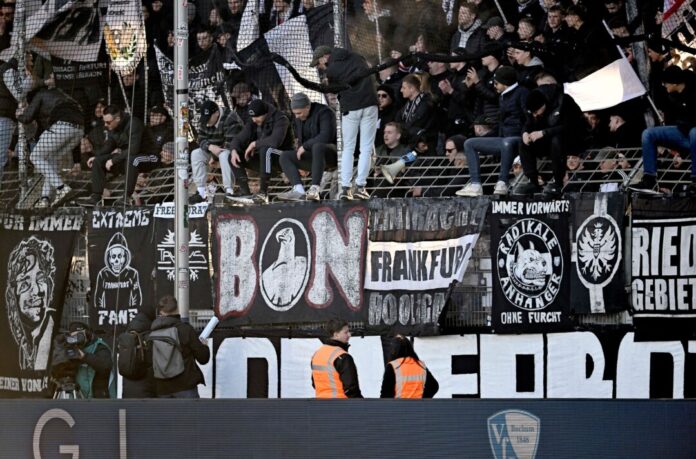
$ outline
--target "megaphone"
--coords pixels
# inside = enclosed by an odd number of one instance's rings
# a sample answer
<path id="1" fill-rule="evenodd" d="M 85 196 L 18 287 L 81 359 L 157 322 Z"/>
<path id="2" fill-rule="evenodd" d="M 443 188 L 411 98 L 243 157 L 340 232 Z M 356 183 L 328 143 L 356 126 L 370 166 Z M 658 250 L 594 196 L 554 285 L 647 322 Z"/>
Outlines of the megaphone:
<path id="1" fill-rule="evenodd" d="M 406 165 L 414 162 L 417 157 L 417 153 L 412 151 L 404 155 L 395 162 L 390 164 L 381 166 L 381 171 L 386 180 L 391 184 L 394 184 L 394 180 L 403 169 L 405 169 Z"/>

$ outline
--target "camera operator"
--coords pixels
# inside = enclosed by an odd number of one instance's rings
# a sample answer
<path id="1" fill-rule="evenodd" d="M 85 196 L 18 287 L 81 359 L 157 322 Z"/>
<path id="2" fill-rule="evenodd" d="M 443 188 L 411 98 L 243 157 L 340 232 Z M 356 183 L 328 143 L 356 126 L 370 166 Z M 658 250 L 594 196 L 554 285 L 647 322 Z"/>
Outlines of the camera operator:
<path id="1" fill-rule="evenodd" d="M 83 397 L 87 399 L 94 398 L 116 398 L 115 377 L 111 355 L 111 348 L 100 338 L 95 337 L 92 331 L 86 324 L 79 322 L 72 322 L 69 327 L 69 332 L 65 339 L 64 345 L 68 350 L 68 356 L 79 363 L 76 373 L 75 379 L 78 384 Z"/>

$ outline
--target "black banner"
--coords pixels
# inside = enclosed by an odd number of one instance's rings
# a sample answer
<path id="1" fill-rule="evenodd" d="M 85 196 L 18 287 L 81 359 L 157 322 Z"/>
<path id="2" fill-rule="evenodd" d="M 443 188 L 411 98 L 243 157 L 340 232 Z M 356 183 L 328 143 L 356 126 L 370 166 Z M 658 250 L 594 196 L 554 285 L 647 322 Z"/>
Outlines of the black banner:
<path id="1" fill-rule="evenodd" d="M 365 286 L 369 310 L 368 325 L 372 329 L 415 334 L 435 334 L 439 331 L 438 321 L 448 299 L 452 285 L 461 281 L 482 227 L 489 202 L 487 198 L 473 199 L 446 199 L 425 198 L 417 200 L 409 199 L 370 200 L 370 230 L 366 261 Z"/>
<path id="2" fill-rule="evenodd" d="M 56 86 L 69 94 L 77 88 L 88 86 L 97 86 L 103 84 L 108 76 L 108 61 L 81 62 L 65 60 L 51 55 L 51 63 L 54 75 Z M 108 59 L 108 57 L 104 54 L 103 58 Z"/>
<path id="3" fill-rule="evenodd" d="M 91 212 L 91 219 L 88 229 L 88 249 L 91 290 L 90 324 L 96 330 L 102 330 L 110 334 L 114 332 L 119 333 L 125 329 L 125 325 L 141 310 L 154 315 L 153 271 L 155 266 L 156 245 L 153 236 L 153 221 L 152 208 L 141 207 L 122 210 L 112 209 L 97 209 Z"/>
<path id="4" fill-rule="evenodd" d="M 208 234 L 207 203 L 196 204 L 188 207 L 189 227 L 190 234 L 189 247 L 189 275 L 190 309 L 203 309 L 210 310 L 213 306 L 209 263 Z M 155 224 L 156 258 L 155 300 L 167 294 L 174 295 L 175 263 L 175 207 L 173 202 L 156 205 L 154 210 Z"/>
<path id="5" fill-rule="evenodd" d="M 0 344 L 4 350 L 0 365 L 0 397 L 48 397 L 52 340 L 60 324 L 70 264 L 72 258 L 74 242 L 83 224 L 82 211 L 64 210 L 51 215 L 15 214 L 4 213 L 0 216 L 0 288 L 3 293 L 4 314 L 0 314 Z"/>
<path id="6" fill-rule="evenodd" d="M 657 199 L 634 197 L 632 204 L 632 304 L 637 336 L 641 339 L 670 339 L 689 338 L 696 336 L 696 198 Z"/>
<path id="7" fill-rule="evenodd" d="M 521 201 L 492 201 L 490 222 L 491 234 L 491 260 L 493 264 L 493 289 L 492 328 L 497 333 L 527 333 L 557 331 L 570 328 L 571 323 L 568 316 L 569 295 L 570 247 L 569 242 L 570 220 L 570 200 L 539 201 L 525 200 Z"/>
<path id="8" fill-rule="evenodd" d="M 625 286 L 623 246 L 624 223 L 624 194 L 612 192 L 578 195 L 573 201 L 573 216 L 574 220 L 572 253 L 571 286 L 571 310 L 578 314 L 594 314 L 609 313 L 627 309 L 628 304 Z"/>
<path id="9" fill-rule="evenodd" d="M 341 317 L 347 320 L 365 320 L 367 316 L 363 288 L 368 212 L 364 204 L 345 204 L 337 202 L 325 202 L 318 206 L 310 203 L 272 205 L 261 207 L 217 210 L 213 213 L 215 284 L 215 312 L 227 325 L 311 322 L 324 321 L 333 317 Z"/>

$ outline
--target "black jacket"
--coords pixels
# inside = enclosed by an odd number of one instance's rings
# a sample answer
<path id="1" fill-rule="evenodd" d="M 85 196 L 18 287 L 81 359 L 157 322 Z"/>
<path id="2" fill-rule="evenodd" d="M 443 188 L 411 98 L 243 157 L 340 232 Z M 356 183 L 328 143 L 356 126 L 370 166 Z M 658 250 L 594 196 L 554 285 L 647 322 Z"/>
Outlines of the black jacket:
<path id="1" fill-rule="evenodd" d="M 345 395 L 349 398 L 363 398 L 360 390 L 356 366 L 352 358 L 348 353 L 349 344 L 340 342 L 332 339 L 324 340 L 325 345 L 341 347 L 346 352 L 334 360 L 334 367 L 339 374 L 341 382 L 343 386 Z M 312 387 L 314 387 L 314 381 L 312 376 Z"/>
<path id="2" fill-rule="evenodd" d="M 494 72 L 483 66 L 478 72 L 479 82 L 472 86 L 472 90 L 476 96 L 475 115 L 480 115 L 497 120 L 499 116 L 499 95 L 494 86 Z"/>
<path id="3" fill-rule="evenodd" d="M 381 389 L 380 398 L 395 398 L 395 388 L 396 382 L 394 369 L 392 365 L 387 364 L 385 368 Z M 439 391 L 439 384 L 430 371 L 426 367 L 426 379 L 424 389 L 423 398 L 432 398 Z"/>
<path id="4" fill-rule="evenodd" d="M 85 363 L 95 371 L 94 378 L 92 381 L 92 398 L 110 398 L 109 389 L 109 380 L 113 364 L 111 353 L 108 347 L 100 344 L 96 348 L 93 354 L 84 352 L 81 362 Z M 88 343 L 87 347 L 92 343 Z"/>
<path id="5" fill-rule="evenodd" d="M 155 379 L 157 395 L 167 395 L 186 390 L 196 389 L 199 384 L 206 384 L 203 375 L 196 363 L 205 364 L 210 360 L 210 350 L 200 342 L 196 333 L 190 324 L 182 322 L 179 315 L 157 317 L 152 323 L 151 330 L 156 330 L 175 326 L 177 329 L 185 366 L 184 372 L 180 375 L 170 379 L 165 380 L 161 379 Z"/>
<path id="6" fill-rule="evenodd" d="M 0 117 L 9 118 L 16 121 L 16 117 L 15 113 L 18 106 L 18 102 L 5 84 L 4 77 L 6 72 L 12 69 L 17 71 L 17 60 L 13 58 L 7 62 L 0 64 Z"/>
<path id="7" fill-rule="evenodd" d="M 526 100 L 529 92 L 527 88 L 517 85 L 510 91 L 499 96 L 499 137 L 513 137 L 521 135 L 526 113 Z"/>
<path id="8" fill-rule="evenodd" d="M 401 123 L 403 130 L 406 143 L 415 143 L 419 136 L 423 136 L 427 139 L 429 144 L 436 141 L 437 135 L 435 106 L 429 93 L 422 93 L 417 97 L 421 97 L 420 101 L 416 100 L 407 102 L 401 109 L 396 117 L 396 121 Z M 411 108 L 414 103 L 415 107 Z"/>
<path id="9" fill-rule="evenodd" d="M 18 118 L 21 123 L 26 124 L 37 120 L 39 129 L 42 132 L 56 122 L 61 121 L 69 123 L 78 126 L 83 126 L 84 118 L 81 108 L 77 102 L 58 88 L 48 88 L 44 87 L 35 93 L 26 109 Z"/>
<path id="10" fill-rule="evenodd" d="M 317 103 L 312 103 L 308 117 L 305 121 L 295 118 L 294 123 L 295 132 L 299 145 L 303 146 L 306 151 L 311 151 L 313 145 L 318 143 L 327 144 L 336 144 L 336 121 L 334 112 L 328 106 Z"/>
<path id="11" fill-rule="evenodd" d="M 467 55 L 476 56 L 482 52 L 485 44 L 489 41 L 485 30 L 479 25 L 473 32 L 467 41 L 465 48 Z M 461 32 L 458 27 L 456 31 L 453 35 L 450 45 L 450 51 L 453 51 L 460 47 L 459 44 L 461 36 Z"/>
<path id="12" fill-rule="evenodd" d="M 167 116 L 164 122 L 156 126 L 150 126 L 149 128 L 152 134 L 154 141 L 160 148 L 166 143 L 174 140 L 173 122 L 171 118 Z"/>
<path id="13" fill-rule="evenodd" d="M 696 88 L 687 82 L 684 90 L 680 93 L 674 92 L 668 94 L 668 104 L 665 108 L 665 119 L 666 125 L 676 125 L 686 136 L 690 129 L 696 127 Z"/>
<path id="14" fill-rule="evenodd" d="M 351 87 L 345 90 L 341 91 L 338 95 L 342 112 L 347 112 L 361 109 L 377 105 L 376 91 L 374 85 L 374 77 L 370 75 L 353 82 L 351 81 L 361 74 L 366 74 L 369 68 L 364 58 L 358 54 L 341 48 L 337 48 L 332 50 L 327 66 L 326 75 L 330 84 L 347 83 L 352 83 Z"/>
<path id="15" fill-rule="evenodd" d="M 123 377 L 122 381 L 122 398 L 151 398 L 156 397 L 155 381 L 152 366 L 152 351 L 151 346 L 148 346 L 145 356 L 145 360 L 148 366 L 146 375 L 142 378 L 138 380 L 133 380 Z M 126 329 L 127 332 L 134 331 L 139 333 L 147 333 L 151 328 L 152 322 L 144 312 L 139 312 L 129 323 Z M 146 334 L 142 337 L 145 338 Z"/>
<path id="16" fill-rule="evenodd" d="M 274 107 L 269 105 L 268 113 L 263 123 L 259 127 L 252 121 L 246 122 L 240 134 L 233 139 L 231 143 L 231 150 L 236 150 L 238 154 L 243 155 L 246 148 L 252 141 L 256 141 L 256 149 L 260 150 L 264 148 L 273 148 L 281 150 L 292 150 L 294 146 L 294 138 L 288 117 Z"/>
<path id="17" fill-rule="evenodd" d="M 160 150 L 155 142 L 151 132 L 138 118 L 134 118 L 123 112 L 120 123 L 114 130 L 109 133 L 103 146 L 96 152 L 95 156 L 102 156 L 109 155 L 116 165 L 126 160 L 130 153 L 130 158 L 141 155 L 157 154 Z M 112 151 L 118 148 L 122 150 L 118 155 L 111 155 Z"/>

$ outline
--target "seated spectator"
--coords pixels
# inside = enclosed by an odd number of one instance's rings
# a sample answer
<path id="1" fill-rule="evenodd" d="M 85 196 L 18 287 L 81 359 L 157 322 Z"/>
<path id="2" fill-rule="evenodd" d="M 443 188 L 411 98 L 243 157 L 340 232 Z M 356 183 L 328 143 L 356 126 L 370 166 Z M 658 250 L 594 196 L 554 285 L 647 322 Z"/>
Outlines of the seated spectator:
<path id="1" fill-rule="evenodd" d="M 383 137 L 384 133 L 384 129 L 387 124 L 394 121 L 396 118 L 399 108 L 395 100 L 395 93 L 393 87 L 389 85 L 382 84 L 377 88 L 378 110 L 378 122 L 377 131 L 375 139 L 375 146 L 378 147 L 384 143 Z"/>
<path id="2" fill-rule="evenodd" d="M 437 130 L 435 120 L 435 111 L 431 96 L 427 93 L 421 90 L 421 81 L 418 76 L 411 74 L 405 77 L 402 82 L 401 94 L 407 102 L 398 113 L 395 120 L 402 125 L 402 129 L 405 135 L 407 143 L 414 143 L 419 136 L 423 136 L 427 139 L 429 146 L 434 151 L 437 140 Z"/>
<path id="3" fill-rule="evenodd" d="M 595 158 L 598 163 L 598 176 L 592 177 L 600 181 L 584 191 L 615 192 L 619 191 L 622 184 L 628 179 L 628 175 L 624 170 L 631 170 L 630 164 L 625 159 L 624 155 L 615 149 L 610 147 L 606 147 L 600 150 Z"/>
<path id="4" fill-rule="evenodd" d="M 538 183 L 537 156 L 549 156 L 552 163 L 554 181 L 547 184 L 543 193 L 554 198 L 561 195 L 566 171 L 566 158 L 568 154 L 577 154 L 583 151 L 582 140 L 582 127 L 584 123 L 582 112 L 571 96 L 564 93 L 562 85 L 542 85 L 530 93 L 526 101 L 526 114 L 527 118 L 522 133 L 522 142 L 520 146 L 520 156 L 525 174 L 530 182 L 517 188 L 517 194 L 533 194 L 541 189 Z"/>
<path id="5" fill-rule="evenodd" d="M 458 27 L 452 38 L 450 45 L 450 52 L 460 48 L 465 49 L 467 54 L 471 56 L 476 56 L 482 49 L 487 40 L 486 32 L 482 27 L 482 22 L 478 17 L 478 7 L 472 3 L 464 3 L 459 7 L 458 18 Z"/>
<path id="6" fill-rule="evenodd" d="M 319 103 L 312 103 L 307 95 L 303 93 L 296 93 L 291 99 L 291 109 L 295 117 L 294 128 L 297 138 L 297 149 L 283 151 L 280 157 L 280 166 L 294 188 L 277 196 L 278 200 L 293 201 L 310 200 L 319 202 L 321 189 L 320 185 L 324 170 L 328 167 L 336 167 L 337 163 L 336 136 L 336 121 L 334 112 L 327 106 Z M 309 190 L 305 193 L 298 169 L 311 171 L 311 185 Z"/>
<path id="7" fill-rule="evenodd" d="M 666 68 L 662 75 L 662 81 L 668 93 L 669 103 L 664 110 L 667 125 L 648 128 L 643 131 L 642 138 L 642 152 L 644 173 L 640 182 L 629 188 L 637 192 L 658 194 L 657 175 L 657 147 L 662 146 L 674 149 L 681 153 L 688 152 L 691 158 L 691 180 L 690 193 L 696 193 L 696 89 L 686 77 L 685 72 L 675 64 Z"/>
<path id="8" fill-rule="evenodd" d="M 72 151 L 79 143 L 84 133 L 83 122 L 84 117 L 81 108 L 77 102 L 58 88 L 43 87 L 31 97 L 30 102 L 26 110 L 18 109 L 18 121 L 24 124 L 37 121 L 42 132 L 30 155 L 31 160 L 38 172 L 42 174 L 44 178 L 41 196 L 35 207 L 40 208 L 47 208 L 61 203 L 71 192 L 71 187 L 63 183 L 59 173 L 59 165 Z M 51 193 L 55 188 L 55 195 L 53 201 L 49 200 Z"/>
<path id="9" fill-rule="evenodd" d="M 424 197 L 437 197 L 454 196 L 456 191 L 466 184 L 466 178 L 464 171 L 468 165 L 464 151 L 465 136 L 461 135 L 456 135 L 446 139 L 445 144 L 445 154 L 447 159 L 446 170 L 438 171 L 440 177 L 437 178 L 419 194 Z"/>
<path id="10" fill-rule="evenodd" d="M 640 129 L 636 126 L 636 122 L 631 119 L 625 108 L 621 107 L 617 107 L 610 113 L 608 126 L 609 130 L 609 141 L 608 145 L 619 149 L 634 148 L 640 146 Z"/>
<path id="11" fill-rule="evenodd" d="M 513 160 L 520 144 L 522 128 L 524 122 L 525 104 L 529 90 L 518 84 L 515 70 L 508 66 L 500 66 L 494 76 L 494 83 L 496 91 L 500 94 L 500 123 L 497 137 L 470 138 L 465 141 L 464 146 L 471 178 L 469 183 L 463 188 L 455 193 L 459 196 L 481 196 L 483 192 L 481 183 L 479 155 L 501 155 L 501 166 L 498 180 L 494 189 L 494 195 L 508 195 L 508 179 Z"/>
<path id="12" fill-rule="evenodd" d="M 92 168 L 92 194 L 90 199 L 92 204 L 96 205 L 101 201 L 106 179 L 106 172 L 117 173 L 127 172 L 126 194 L 123 199 L 130 197 L 134 190 L 137 178 L 137 173 L 133 167 L 131 160 L 138 156 L 148 155 L 159 150 L 149 129 L 147 129 L 139 119 L 123 112 L 119 106 L 109 105 L 104 109 L 103 120 L 109 134 L 103 146 L 95 152 L 95 156 L 88 160 L 88 167 Z"/>
<path id="13" fill-rule="evenodd" d="M 132 169 L 136 171 L 139 178 L 145 174 L 159 168 L 172 165 L 174 161 L 174 143 L 170 141 L 162 145 L 158 154 L 143 155 L 137 156 L 131 160 Z M 135 189 L 132 194 L 133 202 L 134 205 L 138 206 L 143 205 L 139 194 Z"/>
<path id="14" fill-rule="evenodd" d="M 160 105 L 155 105 L 150 108 L 149 115 L 149 122 L 148 124 L 157 145 L 161 147 L 166 143 L 174 140 L 173 122 L 166 109 Z"/>
<path id="15" fill-rule="evenodd" d="M 608 145 L 609 141 L 609 136 L 606 121 L 604 123 L 600 113 L 593 111 L 583 112 L 586 123 L 583 127 L 584 134 L 584 144 L 589 149 L 597 149 Z"/>
<path id="16" fill-rule="evenodd" d="M 392 186 L 388 181 L 381 176 L 381 166 L 391 163 L 408 153 L 410 150 L 406 144 L 402 143 L 402 134 L 401 125 L 396 122 L 388 122 L 384 128 L 383 139 L 383 144 L 376 148 L 376 156 L 373 185 L 372 186 L 375 190 L 372 195 L 379 197 L 392 197 L 403 196 L 403 191 L 395 192 L 389 190 Z"/>
<path id="17" fill-rule="evenodd" d="M 270 176 L 274 169 L 274 155 L 276 159 L 283 151 L 293 149 L 294 138 L 289 119 L 274 107 L 260 100 L 253 100 L 249 105 L 249 114 L 251 118 L 251 122 L 246 123 L 241 133 L 232 140 L 231 160 L 234 177 L 238 182 L 243 196 L 250 195 L 245 167 L 257 168 L 260 176 L 259 192 L 252 196 L 252 201 L 257 204 L 268 204 L 268 183 Z M 259 157 L 256 167 L 252 163 L 251 158 L 258 153 Z"/>
<path id="18" fill-rule="evenodd" d="M 233 108 L 244 124 L 251 121 L 248 109 L 249 104 L 252 100 L 252 93 L 251 88 L 246 82 L 238 82 L 232 89 L 231 93 L 233 104 Z"/>
<path id="19" fill-rule="evenodd" d="M 230 162 L 230 147 L 232 140 L 242 131 L 242 121 L 236 113 L 225 108 L 221 108 L 214 102 L 206 99 L 201 108 L 199 134 L 198 138 L 199 148 L 195 149 L 191 154 L 192 177 L 198 192 L 190 197 L 190 204 L 200 203 L 207 199 L 207 192 L 206 183 L 209 164 L 219 161 L 226 198 L 231 200 L 234 196 L 234 179 Z"/>

